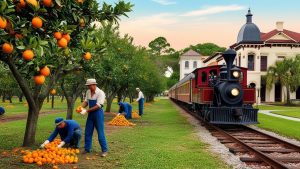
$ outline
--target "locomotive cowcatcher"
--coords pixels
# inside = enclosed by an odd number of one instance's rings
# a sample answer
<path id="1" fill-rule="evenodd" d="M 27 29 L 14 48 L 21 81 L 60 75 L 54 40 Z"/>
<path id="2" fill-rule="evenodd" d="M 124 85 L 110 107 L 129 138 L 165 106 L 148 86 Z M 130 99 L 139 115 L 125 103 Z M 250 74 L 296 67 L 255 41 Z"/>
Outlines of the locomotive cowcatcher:
<path id="1" fill-rule="evenodd" d="M 229 49 L 222 54 L 222 55 L 227 65 L 219 65 L 200 68 L 195 69 L 195 70 L 169 89 L 169 97 L 173 100 L 189 109 L 198 116 L 207 121 L 214 124 L 258 124 L 257 117 L 258 109 L 253 108 L 252 106 L 255 102 L 255 88 L 247 87 L 247 68 L 238 67 L 233 64 L 236 56 L 236 51 Z"/>

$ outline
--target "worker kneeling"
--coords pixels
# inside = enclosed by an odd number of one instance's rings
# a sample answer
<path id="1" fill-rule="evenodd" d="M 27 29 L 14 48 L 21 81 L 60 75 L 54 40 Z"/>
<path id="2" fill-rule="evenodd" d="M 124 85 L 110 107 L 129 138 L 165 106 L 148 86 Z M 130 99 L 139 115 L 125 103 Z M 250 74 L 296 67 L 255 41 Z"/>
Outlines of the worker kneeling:
<path id="1" fill-rule="evenodd" d="M 62 148 L 66 143 L 66 146 L 74 148 L 79 148 L 80 141 L 82 133 L 79 125 L 76 121 L 72 120 L 65 120 L 62 118 L 56 118 L 55 121 L 56 128 L 55 129 L 48 139 L 41 145 L 41 148 L 43 148 L 49 143 L 53 141 L 58 134 L 60 135 L 62 141 L 61 142 L 58 146 L 58 148 Z"/>
<path id="2" fill-rule="evenodd" d="M 119 107 L 119 110 L 118 115 L 123 114 L 121 113 L 125 112 L 125 118 L 127 119 L 131 119 L 132 117 L 132 106 L 128 103 L 124 102 L 120 102 L 118 103 Z"/>

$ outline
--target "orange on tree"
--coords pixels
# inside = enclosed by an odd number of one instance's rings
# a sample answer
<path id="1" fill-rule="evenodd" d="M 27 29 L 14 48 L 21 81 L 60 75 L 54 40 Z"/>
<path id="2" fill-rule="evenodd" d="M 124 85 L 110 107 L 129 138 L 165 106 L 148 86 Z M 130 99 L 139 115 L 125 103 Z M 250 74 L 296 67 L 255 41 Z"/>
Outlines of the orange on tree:
<path id="1" fill-rule="evenodd" d="M 44 76 L 49 76 L 50 74 L 51 73 L 49 68 L 47 67 L 49 66 L 46 66 L 41 69 L 40 70 L 40 74 Z"/>
<path id="2" fill-rule="evenodd" d="M 37 16 L 33 18 L 32 21 L 32 26 L 37 29 L 41 28 L 43 24 L 43 22 L 41 18 Z"/>
<path id="3" fill-rule="evenodd" d="M 71 38 L 69 34 L 63 34 L 62 38 L 66 39 L 68 43 L 70 42 Z"/>
<path id="4" fill-rule="evenodd" d="M 34 54 L 32 50 L 28 49 L 29 50 L 25 50 L 22 54 L 22 57 L 27 61 L 31 60 L 34 56 Z"/>
<path id="5" fill-rule="evenodd" d="M 44 84 L 45 80 L 45 76 L 41 75 L 38 75 L 34 76 L 34 78 L 35 84 L 40 85 Z"/>
<path id="6" fill-rule="evenodd" d="M 17 7 L 22 8 L 23 8 L 27 5 L 26 4 L 25 0 L 20 0 L 18 5 L 17 6 Z"/>
<path id="7" fill-rule="evenodd" d="M 7 25 L 7 21 L 4 17 L 0 16 L 0 28 L 4 29 L 4 27 L 5 29 Z"/>
<path id="8" fill-rule="evenodd" d="M 2 45 L 2 49 L 3 53 L 5 53 L 9 54 L 13 52 L 13 45 L 9 43 L 5 43 Z"/>
<path id="9" fill-rule="evenodd" d="M 86 60 L 90 60 L 92 56 L 90 52 L 86 52 L 83 56 L 84 59 Z"/>
<path id="10" fill-rule="evenodd" d="M 27 3 L 33 5 L 31 6 L 37 7 L 38 5 L 38 1 L 36 0 L 26 0 Z"/>
<path id="11" fill-rule="evenodd" d="M 83 4 L 84 0 L 78 0 L 76 1 L 80 4 Z"/>
<path id="12" fill-rule="evenodd" d="M 58 46 L 62 48 L 66 48 L 68 44 L 68 42 L 64 37 L 59 40 L 58 41 Z"/>
<path id="13" fill-rule="evenodd" d="M 85 26 L 85 21 L 82 17 L 79 21 L 80 26 L 83 27 Z"/>
<path id="14" fill-rule="evenodd" d="M 55 39 L 59 40 L 60 39 L 62 38 L 62 33 L 60 32 L 55 32 L 54 35 Z"/>
<path id="15" fill-rule="evenodd" d="M 43 0 L 43 5 L 47 7 L 51 7 L 52 5 L 52 0 Z"/>
<path id="16" fill-rule="evenodd" d="M 50 92 L 50 94 L 55 95 L 56 94 L 56 90 L 54 89 L 53 88 Z"/>

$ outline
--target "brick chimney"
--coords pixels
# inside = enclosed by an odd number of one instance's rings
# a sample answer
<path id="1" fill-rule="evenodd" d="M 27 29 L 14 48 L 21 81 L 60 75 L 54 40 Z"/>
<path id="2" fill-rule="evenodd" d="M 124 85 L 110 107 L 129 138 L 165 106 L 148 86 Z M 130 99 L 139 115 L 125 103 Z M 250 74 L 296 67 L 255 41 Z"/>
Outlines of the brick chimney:
<path id="1" fill-rule="evenodd" d="M 285 22 L 279 21 L 277 22 L 276 23 L 276 28 L 277 30 L 282 32 L 283 30 L 283 23 Z"/>

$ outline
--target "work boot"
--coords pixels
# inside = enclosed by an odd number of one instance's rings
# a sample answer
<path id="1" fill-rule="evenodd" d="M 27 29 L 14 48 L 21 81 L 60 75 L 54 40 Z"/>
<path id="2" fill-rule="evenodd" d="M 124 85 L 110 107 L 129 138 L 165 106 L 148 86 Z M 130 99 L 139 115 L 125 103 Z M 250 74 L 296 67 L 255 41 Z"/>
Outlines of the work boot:
<path id="1" fill-rule="evenodd" d="M 106 152 L 102 152 L 101 155 L 101 157 L 105 157 L 109 154 Z"/>
<path id="2" fill-rule="evenodd" d="M 83 154 L 87 154 L 91 152 L 86 150 L 85 150 L 81 153 Z"/>

